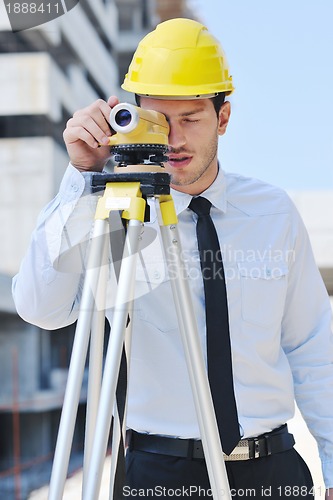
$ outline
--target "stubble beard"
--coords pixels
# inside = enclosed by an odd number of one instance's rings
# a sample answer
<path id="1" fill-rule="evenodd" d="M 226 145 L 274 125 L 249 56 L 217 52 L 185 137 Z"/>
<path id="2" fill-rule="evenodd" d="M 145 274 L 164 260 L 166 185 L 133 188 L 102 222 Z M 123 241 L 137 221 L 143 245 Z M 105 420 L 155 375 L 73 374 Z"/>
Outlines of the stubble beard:
<path id="1" fill-rule="evenodd" d="M 193 172 L 190 167 L 186 175 L 182 175 L 182 171 L 179 175 L 171 172 L 171 179 L 170 183 L 176 186 L 188 186 L 200 180 L 205 174 L 216 158 L 217 156 L 218 140 L 217 136 L 216 139 L 211 141 L 211 142 L 200 157 L 199 160 L 200 161 L 202 155 L 202 161 L 196 169 Z M 174 153 L 186 153 L 186 151 L 178 150 L 179 151 L 173 150 Z"/>

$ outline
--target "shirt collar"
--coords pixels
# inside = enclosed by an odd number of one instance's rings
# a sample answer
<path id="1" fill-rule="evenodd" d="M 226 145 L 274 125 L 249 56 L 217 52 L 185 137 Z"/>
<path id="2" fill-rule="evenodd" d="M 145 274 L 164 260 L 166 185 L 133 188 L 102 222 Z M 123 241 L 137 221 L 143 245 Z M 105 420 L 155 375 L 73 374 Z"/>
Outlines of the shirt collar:
<path id="1" fill-rule="evenodd" d="M 226 181 L 224 173 L 220 167 L 219 167 L 217 176 L 213 183 L 204 191 L 201 195 L 209 200 L 212 204 L 215 207 L 225 213 L 227 208 L 226 191 Z M 192 195 L 175 190 L 171 188 L 171 194 L 173 198 L 177 215 L 178 215 L 188 207 L 192 199 Z"/>

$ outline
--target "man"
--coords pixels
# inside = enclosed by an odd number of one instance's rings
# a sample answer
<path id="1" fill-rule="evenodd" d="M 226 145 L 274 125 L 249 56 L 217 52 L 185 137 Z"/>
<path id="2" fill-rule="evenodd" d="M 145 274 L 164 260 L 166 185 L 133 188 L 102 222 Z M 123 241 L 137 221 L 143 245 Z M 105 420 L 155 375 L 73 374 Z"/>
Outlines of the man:
<path id="1" fill-rule="evenodd" d="M 123 86 L 136 95 L 141 107 L 163 113 L 169 124 L 169 158 L 164 167 L 171 176 L 171 186 L 179 222 L 179 227 L 204 355 L 210 366 L 210 356 L 206 352 L 209 308 L 223 309 L 223 300 L 214 307 L 205 303 L 207 280 L 203 279 L 208 264 L 200 262 L 198 249 L 201 214 L 192 200 L 201 197 L 208 208 L 203 225 L 212 217 L 222 252 L 226 282 L 235 404 L 239 444 L 246 452 L 239 457 L 234 443 L 230 450 L 221 434 L 232 497 L 250 496 L 280 498 L 301 496 L 310 498 L 314 493 L 308 468 L 293 447 L 293 441 L 284 424 L 294 415 L 294 397 L 318 444 L 327 488 L 333 487 L 333 365 L 330 303 L 314 260 L 304 225 L 289 198 L 281 190 L 255 180 L 223 172 L 217 162 L 218 136 L 225 133 L 230 116 L 231 104 L 223 99 L 234 90 L 225 57 L 219 44 L 200 23 L 184 19 L 175 19 L 161 24 L 139 44 Z M 136 278 L 138 290 L 133 317 L 133 341 L 130 371 L 128 425 L 133 431 L 127 457 L 127 482 L 126 496 L 147 495 L 158 497 L 166 490 L 170 495 L 199 497 L 209 493 L 209 483 L 204 458 L 192 450 L 200 448 L 200 436 L 167 273 L 158 235 L 143 251 Z M 29 249 L 12 287 L 19 315 L 29 321 L 49 330 L 73 323 L 78 317 L 86 251 L 94 214 L 95 200 L 90 194 L 90 172 L 102 171 L 110 155 L 108 144 L 111 131 L 108 122 L 109 113 L 119 100 L 111 96 L 107 102 L 100 100 L 74 114 L 63 135 L 71 161 L 57 197 L 42 213 Z M 156 228 L 156 215 L 153 211 L 143 233 L 143 242 L 148 228 Z M 112 298 L 105 313 L 110 320 L 112 313 Z M 222 396 L 227 381 L 219 383 Z"/>

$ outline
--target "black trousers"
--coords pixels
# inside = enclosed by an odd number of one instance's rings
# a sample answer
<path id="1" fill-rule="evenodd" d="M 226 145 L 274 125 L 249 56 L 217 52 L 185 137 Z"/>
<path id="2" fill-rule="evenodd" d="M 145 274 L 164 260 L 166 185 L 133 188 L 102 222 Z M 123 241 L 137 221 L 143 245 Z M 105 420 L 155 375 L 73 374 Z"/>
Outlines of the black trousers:
<path id="1" fill-rule="evenodd" d="M 134 499 L 139 497 L 155 499 L 162 498 L 183 498 L 200 499 L 212 496 L 206 466 L 204 460 L 180 458 L 140 451 L 128 450 L 126 458 L 127 476 L 124 491 L 124 498 Z M 226 462 L 226 467 L 232 499 L 264 498 L 273 500 L 297 498 L 301 500 L 314 498 L 313 483 L 309 469 L 294 448 L 287 451 L 260 458 L 250 460 Z"/>

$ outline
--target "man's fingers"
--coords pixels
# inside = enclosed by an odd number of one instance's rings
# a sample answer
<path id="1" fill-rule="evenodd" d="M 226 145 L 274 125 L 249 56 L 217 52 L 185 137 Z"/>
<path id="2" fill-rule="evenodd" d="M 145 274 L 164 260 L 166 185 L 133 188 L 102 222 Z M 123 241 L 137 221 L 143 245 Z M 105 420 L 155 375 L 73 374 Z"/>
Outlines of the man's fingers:
<path id="1" fill-rule="evenodd" d="M 104 101 L 104 105 L 100 104 L 101 105 L 86 108 L 75 113 L 74 114 L 72 119 L 68 120 L 66 129 L 64 133 L 64 137 L 67 142 L 74 142 L 78 139 L 82 140 L 92 147 L 96 147 L 95 143 L 107 145 L 108 143 L 108 139 L 112 134 L 107 118 L 111 110 L 111 109 Z"/>
<path id="2" fill-rule="evenodd" d="M 112 107 L 118 103 L 118 99 L 114 96 L 111 96 L 106 103 L 103 99 L 99 99 L 87 107 L 75 112 L 72 118 L 68 120 L 63 136 L 72 164 L 81 170 L 88 170 L 94 169 L 101 170 L 110 155 L 109 139 L 113 132 L 110 127 L 109 122 L 109 118 Z M 100 145 L 105 147 L 98 148 Z"/>
<path id="3" fill-rule="evenodd" d="M 65 142 L 68 146 L 75 143 L 80 140 L 82 141 L 92 148 L 97 148 L 100 142 L 89 132 L 84 128 L 80 126 L 68 126 L 64 131 L 63 135 Z"/>
<path id="4" fill-rule="evenodd" d="M 110 96 L 108 99 L 107 103 L 110 107 L 111 108 L 112 108 L 118 104 L 119 104 L 119 99 L 115 96 Z"/>
<path id="5" fill-rule="evenodd" d="M 110 113 L 112 109 L 105 101 L 99 99 L 92 105 L 84 110 L 82 111 L 86 111 L 86 115 L 90 116 L 103 131 L 105 135 L 111 135 L 109 120 Z M 76 115 L 74 114 L 73 118 Z"/>

